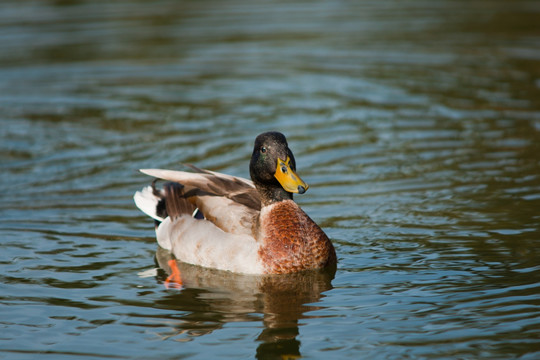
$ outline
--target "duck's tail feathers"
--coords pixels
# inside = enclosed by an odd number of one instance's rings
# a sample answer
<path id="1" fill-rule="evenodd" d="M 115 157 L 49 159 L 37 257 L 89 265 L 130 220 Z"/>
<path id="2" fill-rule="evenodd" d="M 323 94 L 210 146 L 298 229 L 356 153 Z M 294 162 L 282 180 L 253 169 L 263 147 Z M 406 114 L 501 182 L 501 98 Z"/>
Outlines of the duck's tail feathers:
<path id="1" fill-rule="evenodd" d="M 155 181 L 150 185 L 135 193 L 134 198 L 136 205 L 140 210 L 160 223 L 164 221 L 168 216 L 174 219 L 184 214 L 188 214 L 198 219 L 203 219 L 204 215 L 190 202 L 184 193 L 184 188 L 181 184 L 173 182 L 166 182 L 161 190 L 156 189 Z"/>
<path id="2" fill-rule="evenodd" d="M 168 182 L 163 185 L 163 189 L 160 191 L 163 195 L 163 199 L 165 207 L 166 214 L 173 219 L 183 215 L 193 215 L 196 210 L 196 206 L 191 203 L 188 198 L 184 191 L 184 186 L 178 183 L 174 182 Z"/>
<path id="3" fill-rule="evenodd" d="M 161 222 L 167 217 L 166 210 L 165 202 L 165 198 L 164 194 L 160 191 L 156 190 L 154 181 L 151 186 L 144 187 L 141 191 L 137 191 L 134 195 L 134 200 L 137 207 L 144 213 L 159 222 Z"/>

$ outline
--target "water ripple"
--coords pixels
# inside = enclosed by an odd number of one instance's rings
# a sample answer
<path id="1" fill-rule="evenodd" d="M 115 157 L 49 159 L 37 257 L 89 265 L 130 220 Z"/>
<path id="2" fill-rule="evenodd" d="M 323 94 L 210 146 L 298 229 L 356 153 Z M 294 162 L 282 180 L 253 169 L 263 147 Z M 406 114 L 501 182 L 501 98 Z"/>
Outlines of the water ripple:
<path id="1" fill-rule="evenodd" d="M 358 358 L 511 358 L 538 358 L 540 193 L 540 99 L 536 26 L 539 12 L 538 3 L 489 1 L 457 6 L 454 1 L 326 2 L 206 2 L 161 1 L 148 3 L 127 0 L 108 4 L 10 1 L 0 4 L 0 126 L 1 198 L 0 205 L 0 301 L 1 355 L 11 359 L 62 358 L 255 357 Z M 264 279 L 186 267 L 189 280 L 182 291 L 164 289 L 168 269 L 165 256 L 156 250 L 153 225 L 132 203 L 132 193 L 151 181 L 136 171 L 146 167 L 182 168 L 184 162 L 247 178 L 253 137 L 264 130 L 284 131 L 297 159 L 299 173 L 311 185 L 308 193 L 294 198 L 324 228 L 336 246 L 340 264 L 335 274 L 319 273 Z"/>

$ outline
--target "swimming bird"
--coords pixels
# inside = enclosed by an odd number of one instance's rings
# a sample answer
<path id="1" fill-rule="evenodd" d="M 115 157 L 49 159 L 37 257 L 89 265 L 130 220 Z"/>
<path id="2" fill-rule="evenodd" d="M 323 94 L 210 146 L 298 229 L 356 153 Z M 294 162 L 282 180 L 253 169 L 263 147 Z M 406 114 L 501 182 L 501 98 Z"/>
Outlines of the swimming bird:
<path id="1" fill-rule="evenodd" d="M 135 193 L 134 198 L 137 207 L 156 220 L 156 237 L 159 245 L 170 252 L 182 262 L 239 273 L 254 274 L 281 274 L 328 267 L 338 263 L 334 247 L 325 233 L 293 200 L 293 193 L 303 194 L 309 187 L 297 174 L 295 159 L 284 135 L 278 132 L 265 132 L 256 137 L 249 167 L 251 180 L 202 169 L 189 165 L 193 171 L 189 172 L 159 169 L 140 169 L 142 173 L 167 181 L 160 190 L 156 189 L 155 182 Z"/>

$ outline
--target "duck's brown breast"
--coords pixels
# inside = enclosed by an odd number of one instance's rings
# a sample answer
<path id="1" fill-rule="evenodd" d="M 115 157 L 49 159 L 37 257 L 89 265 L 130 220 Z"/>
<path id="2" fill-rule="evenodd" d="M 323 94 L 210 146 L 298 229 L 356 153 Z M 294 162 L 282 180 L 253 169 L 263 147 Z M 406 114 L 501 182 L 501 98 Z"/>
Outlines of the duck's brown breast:
<path id="1" fill-rule="evenodd" d="M 261 211 L 259 222 L 259 230 L 261 245 L 258 253 L 267 273 L 279 274 L 321 268 L 337 263 L 335 250 L 331 242 L 319 226 L 292 200 L 286 200 L 264 207 Z"/>

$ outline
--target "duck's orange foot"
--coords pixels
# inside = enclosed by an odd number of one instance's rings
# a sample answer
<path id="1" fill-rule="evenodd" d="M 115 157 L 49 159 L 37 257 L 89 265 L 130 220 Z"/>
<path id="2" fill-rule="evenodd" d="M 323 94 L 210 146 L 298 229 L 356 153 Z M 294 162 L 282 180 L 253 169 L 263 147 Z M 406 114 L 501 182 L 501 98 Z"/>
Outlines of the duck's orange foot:
<path id="1" fill-rule="evenodd" d="M 180 271 L 179 271 L 177 263 L 175 259 L 168 260 L 168 264 L 171 270 L 171 273 L 167 278 L 164 283 L 165 287 L 168 289 L 182 289 L 183 286 Z"/>

